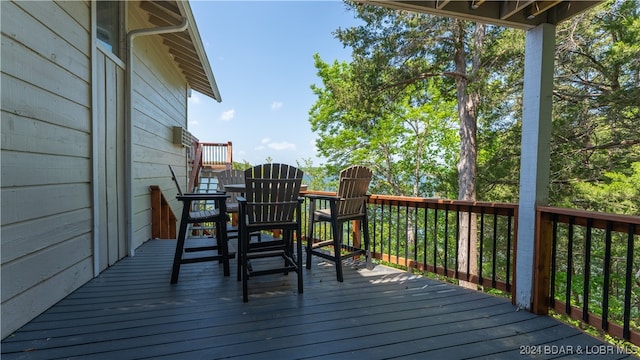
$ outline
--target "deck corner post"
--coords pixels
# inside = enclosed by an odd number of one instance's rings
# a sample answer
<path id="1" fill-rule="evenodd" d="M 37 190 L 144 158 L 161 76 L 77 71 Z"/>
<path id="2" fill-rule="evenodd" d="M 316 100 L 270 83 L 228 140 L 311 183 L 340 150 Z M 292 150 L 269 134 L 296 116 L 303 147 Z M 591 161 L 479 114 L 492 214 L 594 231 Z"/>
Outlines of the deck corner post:
<path id="1" fill-rule="evenodd" d="M 541 315 L 547 315 L 550 306 L 549 299 L 551 280 L 550 282 L 552 249 L 553 230 L 553 225 L 549 216 L 538 210 L 536 213 L 536 232 L 535 257 L 534 255 L 535 262 L 533 300 L 532 312 Z"/>
<path id="2" fill-rule="evenodd" d="M 555 44 L 555 25 L 544 23 L 526 32 L 524 82 L 521 151 L 517 244 L 516 255 L 515 303 L 519 308 L 531 310 L 533 297 L 536 207 L 548 204 L 548 190 L 550 166 L 550 147 Z"/>

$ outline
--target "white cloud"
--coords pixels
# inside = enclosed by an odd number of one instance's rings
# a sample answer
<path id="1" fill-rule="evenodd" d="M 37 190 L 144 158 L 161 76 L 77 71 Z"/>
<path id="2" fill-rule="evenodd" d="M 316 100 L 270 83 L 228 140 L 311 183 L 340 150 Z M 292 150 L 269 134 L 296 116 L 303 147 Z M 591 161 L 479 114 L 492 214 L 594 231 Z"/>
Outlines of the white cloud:
<path id="1" fill-rule="evenodd" d="M 199 125 L 199 121 L 195 120 L 190 120 L 188 121 L 189 125 L 191 125 L 195 126 Z"/>
<path id="2" fill-rule="evenodd" d="M 194 93 L 192 93 L 191 97 L 188 98 L 188 103 L 191 105 L 197 105 L 201 103 L 202 101 L 201 97 L 198 95 Z"/>
<path id="3" fill-rule="evenodd" d="M 274 143 L 269 143 L 267 146 L 272 149 L 277 150 L 295 150 L 296 146 L 295 144 L 286 142 L 272 142 Z"/>
<path id="4" fill-rule="evenodd" d="M 283 103 L 279 101 L 274 101 L 271 106 L 271 109 L 274 111 L 276 111 L 283 107 Z"/>
<path id="5" fill-rule="evenodd" d="M 269 138 L 263 138 L 261 141 L 262 144 L 267 144 L 272 140 Z"/>
<path id="6" fill-rule="evenodd" d="M 220 118 L 223 121 L 228 121 L 232 120 L 235 116 L 235 110 L 233 109 L 223 112 Z"/>

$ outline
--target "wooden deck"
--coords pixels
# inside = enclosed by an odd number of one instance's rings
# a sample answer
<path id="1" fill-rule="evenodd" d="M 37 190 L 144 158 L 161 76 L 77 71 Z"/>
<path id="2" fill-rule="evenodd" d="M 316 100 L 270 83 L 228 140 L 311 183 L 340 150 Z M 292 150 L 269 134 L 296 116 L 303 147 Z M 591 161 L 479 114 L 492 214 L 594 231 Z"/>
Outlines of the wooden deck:
<path id="1" fill-rule="evenodd" d="M 250 280 L 250 301 L 243 304 L 241 285 L 235 278 L 235 260 L 232 264 L 232 277 L 223 278 L 221 265 L 215 263 L 183 264 L 178 285 L 169 285 L 174 240 L 151 240 L 138 249 L 135 257 L 123 259 L 2 342 L 2 359 L 206 359 L 231 358 L 256 359 L 443 359 L 594 358 L 611 359 L 634 358 L 628 354 L 616 354 L 619 350 L 556 320 L 517 310 L 508 300 L 468 290 L 378 265 L 374 270 L 358 269 L 357 263 L 345 266 L 345 283 L 335 281 L 335 268 L 316 259 L 311 271 L 305 271 L 304 294 L 296 294 L 296 274 L 264 276 Z"/>

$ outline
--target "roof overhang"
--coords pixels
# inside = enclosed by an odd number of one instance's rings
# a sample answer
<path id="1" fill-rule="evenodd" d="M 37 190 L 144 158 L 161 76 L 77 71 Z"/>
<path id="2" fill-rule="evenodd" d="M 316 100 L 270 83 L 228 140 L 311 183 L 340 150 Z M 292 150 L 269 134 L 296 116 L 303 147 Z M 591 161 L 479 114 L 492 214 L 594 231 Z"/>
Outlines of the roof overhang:
<path id="1" fill-rule="evenodd" d="M 359 0 L 360 3 L 371 4 L 401 10 L 411 11 L 456 18 L 489 24 L 498 25 L 527 30 L 535 27 L 543 23 L 557 24 L 603 2 L 602 0 L 597 1 L 577 0 L 573 1 L 563 0 L 544 1 L 528 0 L 439 0 L 425 1 L 403 0 Z"/>
<path id="2" fill-rule="evenodd" d="M 148 21 L 155 26 L 161 27 L 179 24 L 183 19 L 187 19 L 188 27 L 185 32 L 162 34 L 163 43 L 169 48 L 169 52 L 191 88 L 220 102 L 221 97 L 202 42 L 190 5 L 187 1 L 141 1 L 140 6 L 149 16 Z"/>

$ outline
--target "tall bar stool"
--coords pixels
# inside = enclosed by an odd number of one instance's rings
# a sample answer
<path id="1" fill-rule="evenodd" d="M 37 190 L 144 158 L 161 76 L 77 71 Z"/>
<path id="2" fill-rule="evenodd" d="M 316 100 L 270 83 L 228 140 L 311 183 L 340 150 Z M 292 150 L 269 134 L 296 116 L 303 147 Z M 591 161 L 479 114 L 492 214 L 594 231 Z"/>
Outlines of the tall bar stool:
<path id="1" fill-rule="evenodd" d="M 372 177 L 372 172 L 369 168 L 362 166 L 352 166 L 340 172 L 338 192 L 335 196 L 309 194 L 305 196 L 310 199 L 309 218 L 309 233 L 307 237 L 307 269 L 311 269 L 311 261 L 312 255 L 318 256 L 335 263 L 337 281 L 343 282 L 342 260 L 362 255 L 366 256 L 367 267 L 371 268 L 369 241 L 367 207 L 368 197 L 367 193 Z M 361 226 L 364 239 L 364 247 L 346 244 L 343 240 L 343 223 L 357 219 Z M 314 225 L 320 222 L 330 223 L 332 239 L 318 240 L 314 237 Z M 328 202 L 329 206 L 324 208 L 317 206 Z"/>
<path id="2" fill-rule="evenodd" d="M 226 210 L 226 201 L 229 196 L 222 193 L 191 193 L 183 194 L 173 168 L 169 165 L 170 170 L 178 192 L 177 199 L 183 203 L 183 208 L 180 220 L 180 225 L 172 268 L 171 284 L 177 283 L 181 265 L 185 264 L 209 261 L 220 261 L 223 265 L 224 276 L 230 276 L 228 240 L 226 224 L 228 217 Z M 188 228 L 190 224 L 202 224 L 205 223 L 215 223 L 215 239 L 212 237 L 205 239 L 214 243 L 199 246 L 185 247 L 185 243 L 188 236 Z M 194 210 L 194 205 L 198 202 L 213 202 L 215 208 L 209 209 L 200 209 Z M 196 256 L 189 254 L 196 252 L 204 252 L 208 252 L 206 255 Z M 214 256 L 211 252 L 217 252 Z"/>

